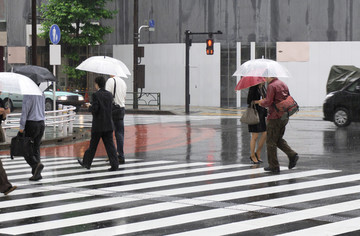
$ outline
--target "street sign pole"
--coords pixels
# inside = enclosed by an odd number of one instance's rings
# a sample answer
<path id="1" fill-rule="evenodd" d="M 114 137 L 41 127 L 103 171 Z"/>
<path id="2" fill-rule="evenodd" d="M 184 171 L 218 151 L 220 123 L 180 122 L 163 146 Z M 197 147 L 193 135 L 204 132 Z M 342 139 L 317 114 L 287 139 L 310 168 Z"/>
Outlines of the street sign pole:
<path id="1" fill-rule="evenodd" d="M 50 39 L 53 44 L 54 45 L 50 45 L 50 64 L 53 65 L 53 73 L 56 78 L 56 65 L 61 65 L 61 45 L 56 45 L 59 43 L 61 36 L 60 28 L 55 24 L 50 27 L 49 33 Z M 56 83 L 54 80 L 53 85 L 53 109 L 55 112 L 56 108 Z"/>

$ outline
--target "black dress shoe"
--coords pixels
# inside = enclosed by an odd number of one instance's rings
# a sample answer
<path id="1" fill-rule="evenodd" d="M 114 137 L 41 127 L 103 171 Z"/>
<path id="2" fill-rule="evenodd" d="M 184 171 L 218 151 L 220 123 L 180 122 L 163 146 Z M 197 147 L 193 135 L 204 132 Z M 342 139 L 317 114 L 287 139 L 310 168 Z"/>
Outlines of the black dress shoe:
<path id="1" fill-rule="evenodd" d="M 38 181 L 38 180 L 42 179 L 41 173 L 44 167 L 45 166 L 41 163 L 38 163 L 38 164 L 35 169 L 34 172 L 33 176 L 28 179 L 31 181 Z"/>
<path id="2" fill-rule="evenodd" d="M 117 171 L 118 169 L 119 168 L 112 167 L 107 170 L 109 171 Z"/>
<path id="3" fill-rule="evenodd" d="M 77 160 L 78 162 L 83 168 L 90 169 L 90 167 L 84 165 L 83 160 L 79 158 Z"/>
<path id="4" fill-rule="evenodd" d="M 119 155 L 118 160 L 119 158 L 119 164 L 125 164 L 125 158 L 124 157 L 120 157 Z"/>
<path id="5" fill-rule="evenodd" d="M 272 173 L 280 173 L 280 168 L 278 167 L 273 168 L 269 167 L 265 167 L 264 170 Z"/>
<path id="6" fill-rule="evenodd" d="M 300 157 L 296 154 L 294 157 L 290 157 L 289 160 L 288 170 L 289 169 L 291 169 L 295 167 L 299 158 Z"/>
<path id="7" fill-rule="evenodd" d="M 7 195 L 13 191 L 18 187 L 16 186 L 12 186 L 8 188 L 4 193 L 4 195 Z"/>

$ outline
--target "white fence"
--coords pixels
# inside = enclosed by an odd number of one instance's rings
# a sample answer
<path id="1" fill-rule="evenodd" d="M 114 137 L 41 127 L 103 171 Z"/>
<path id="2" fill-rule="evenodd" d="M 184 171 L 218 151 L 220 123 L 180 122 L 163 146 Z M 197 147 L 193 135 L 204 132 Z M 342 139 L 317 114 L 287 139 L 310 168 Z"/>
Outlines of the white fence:
<path id="1" fill-rule="evenodd" d="M 60 106 L 59 104 L 59 108 L 63 108 L 58 110 L 52 111 L 46 111 L 45 114 L 46 118 L 45 123 L 46 126 L 52 126 L 55 128 L 53 129 L 58 128 L 58 129 L 65 137 L 68 133 L 72 134 L 73 132 L 73 124 L 75 120 L 75 111 L 73 111 L 77 108 L 73 106 Z M 20 122 L 21 113 L 12 113 L 7 115 L 7 119 L 3 122 L 2 127 L 4 129 L 15 128 L 19 128 L 20 126 L 19 122 Z"/>

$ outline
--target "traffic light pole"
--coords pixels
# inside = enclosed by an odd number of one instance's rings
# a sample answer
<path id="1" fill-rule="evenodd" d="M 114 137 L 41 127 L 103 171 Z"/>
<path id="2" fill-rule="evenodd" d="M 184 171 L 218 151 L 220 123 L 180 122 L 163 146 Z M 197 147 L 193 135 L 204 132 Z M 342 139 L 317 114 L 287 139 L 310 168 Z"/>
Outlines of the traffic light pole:
<path id="1" fill-rule="evenodd" d="M 190 87 L 190 54 L 190 48 L 192 41 L 190 38 L 190 35 L 209 35 L 209 37 L 212 37 L 213 34 L 222 34 L 222 32 L 221 31 L 213 32 L 199 32 L 193 33 L 189 30 L 186 30 L 185 33 L 186 39 L 185 37 L 186 49 L 186 53 L 185 58 L 186 56 L 185 67 L 185 113 L 188 114 L 190 113 Z"/>
<path id="2" fill-rule="evenodd" d="M 186 55 L 185 80 L 185 113 L 188 114 L 190 113 L 189 109 L 190 101 L 189 82 L 190 73 L 189 62 L 189 58 L 190 58 L 189 54 L 191 43 L 190 35 L 190 31 L 188 29 L 186 32 L 185 30 L 186 38 Z"/>

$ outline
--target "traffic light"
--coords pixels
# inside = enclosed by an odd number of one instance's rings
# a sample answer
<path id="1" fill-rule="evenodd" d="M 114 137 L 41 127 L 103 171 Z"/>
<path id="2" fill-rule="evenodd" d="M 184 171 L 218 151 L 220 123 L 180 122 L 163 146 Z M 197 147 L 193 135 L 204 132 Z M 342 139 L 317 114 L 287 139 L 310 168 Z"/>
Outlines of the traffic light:
<path id="1" fill-rule="evenodd" d="M 214 43 L 213 39 L 207 39 L 206 44 L 206 54 L 209 55 L 213 55 L 214 51 L 213 45 Z"/>

